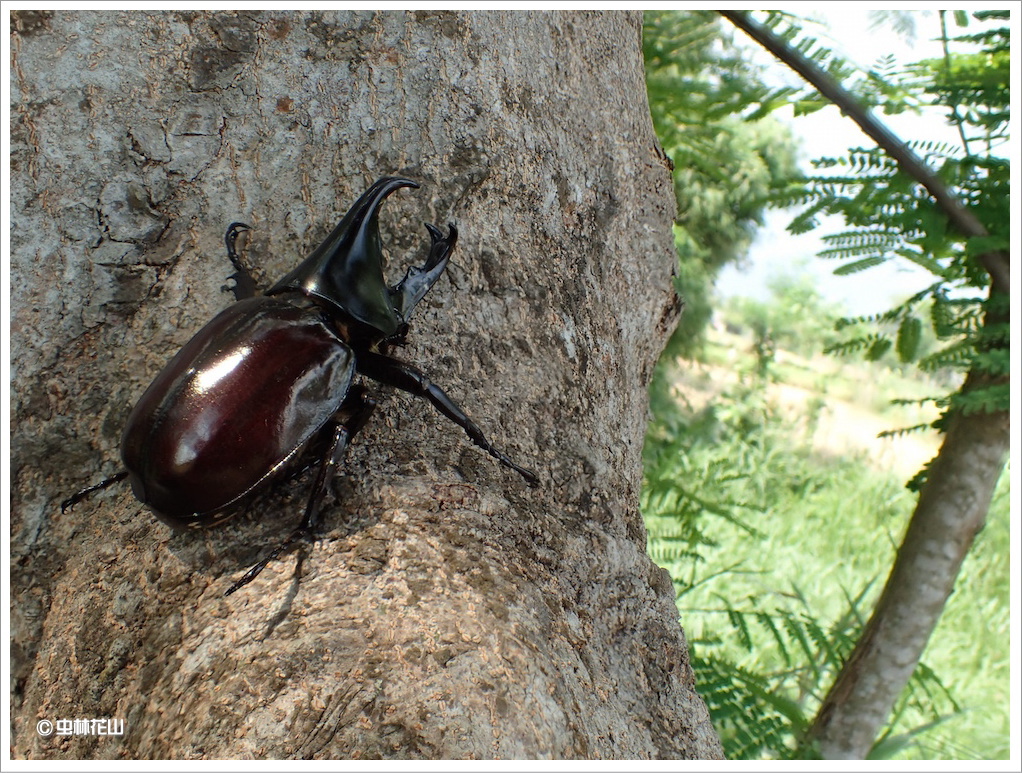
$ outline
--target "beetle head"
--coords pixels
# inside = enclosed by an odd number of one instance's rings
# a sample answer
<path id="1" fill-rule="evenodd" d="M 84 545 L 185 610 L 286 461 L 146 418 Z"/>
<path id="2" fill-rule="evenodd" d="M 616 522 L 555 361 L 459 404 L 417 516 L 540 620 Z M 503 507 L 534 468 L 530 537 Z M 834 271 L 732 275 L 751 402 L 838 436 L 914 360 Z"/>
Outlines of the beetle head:
<path id="1" fill-rule="evenodd" d="M 268 291 L 267 295 L 290 291 L 297 291 L 326 301 L 355 319 L 377 330 L 385 337 L 394 334 L 401 322 L 393 306 L 383 272 L 383 258 L 377 213 L 387 196 L 401 187 L 419 188 L 419 184 L 406 178 L 385 177 L 378 180 L 359 198 L 332 232 L 299 266 L 280 280 Z"/>

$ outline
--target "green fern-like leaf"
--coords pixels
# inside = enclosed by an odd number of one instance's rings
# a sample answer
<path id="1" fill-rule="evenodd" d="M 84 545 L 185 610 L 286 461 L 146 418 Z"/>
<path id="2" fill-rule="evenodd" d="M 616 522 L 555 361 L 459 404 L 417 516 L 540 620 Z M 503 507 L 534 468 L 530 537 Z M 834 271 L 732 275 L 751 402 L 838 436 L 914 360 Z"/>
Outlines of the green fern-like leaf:
<path id="1" fill-rule="evenodd" d="M 824 351 L 825 354 L 834 355 L 840 357 L 844 357 L 867 348 L 871 345 L 874 340 L 872 336 L 861 336 L 841 342 L 828 347 Z"/>
<path id="2" fill-rule="evenodd" d="M 878 438 L 900 437 L 919 432 L 932 429 L 933 427 L 932 423 L 922 423 L 911 426 L 890 430 L 885 430 L 878 433 Z"/>
<path id="3" fill-rule="evenodd" d="M 759 611 L 755 613 L 756 619 L 760 624 L 771 636 L 778 649 L 785 664 L 789 666 L 793 664 L 793 659 L 788 650 L 786 639 L 776 624 L 774 615 L 763 611 Z"/>
<path id="4" fill-rule="evenodd" d="M 854 274 L 884 263 L 887 259 L 877 256 L 871 256 L 841 266 L 834 270 L 834 275 L 840 276 Z"/>
<path id="5" fill-rule="evenodd" d="M 950 279 L 947 269 L 934 257 L 911 248 L 902 248 L 895 251 L 897 255 L 923 268 L 935 276 L 945 279 Z"/>
<path id="6" fill-rule="evenodd" d="M 865 357 L 867 361 L 875 362 L 882 358 L 890 349 L 892 345 L 891 340 L 885 336 L 877 336 L 870 345 L 866 352 Z"/>
<path id="7" fill-rule="evenodd" d="M 922 336 L 922 322 L 914 316 L 903 319 L 897 333 L 896 346 L 896 351 L 901 362 L 906 363 L 914 361 L 917 357 L 919 346 Z"/>
<path id="8" fill-rule="evenodd" d="M 964 370 L 971 361 L 972 347 L 970 342 L 966 340 L 960 340 L 922 358 L 918 362 L 918 367 L 925 372 L 933 372 L 942 369 Z"/>
<path id="9" fill-rule="evenodd" d="M 1006 412 L 1010 405 L 1010 391 L 1009 384 L 1005 383 L 965 392 L 961 392 L 953 396 L 951 404 L 964 414 Z"/>

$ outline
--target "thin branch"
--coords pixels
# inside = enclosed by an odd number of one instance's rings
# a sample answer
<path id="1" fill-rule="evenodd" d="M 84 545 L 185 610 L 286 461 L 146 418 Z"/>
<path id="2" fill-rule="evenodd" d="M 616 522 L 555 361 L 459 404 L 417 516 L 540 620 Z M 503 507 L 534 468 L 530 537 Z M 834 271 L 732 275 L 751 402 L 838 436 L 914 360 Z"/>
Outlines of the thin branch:
<path id="1" fill-rule="evenodd" d="M 799 52 L 761 25 L 751 20 L 745 11 L 719 10 L 719 14 L 727 19 L 797 73 L 856 122 L 858 126 L 898 163 L 903 172 L 921 184 L 930 194 L 957 230 L 967 237 L 988 236 L 988 231 L 974 214 L 968 210 L 926 164 L 884 124 L 878 120 L 838 83 Z M 1010 269 L 1007 252 L 992 250 L 975 258 L 991 277 L 993 286 L 998 292 L 1009 293 Z"/>
<path id="2" fill-rule="evenodd" d="M 950 83 L 951 75 L 951 62 L 946 20 L 946 10 L 940 10 L 939 15 L 941 30 L 941 42 L 943 51 L 945 71 Z M 964 123 L 958 111 L 958 99 L 956 95 L 952 97 L 953 103 L 951 106 L 955 124 L 961 139 L 966 156 L 971 155 L 964 127 Z"/>

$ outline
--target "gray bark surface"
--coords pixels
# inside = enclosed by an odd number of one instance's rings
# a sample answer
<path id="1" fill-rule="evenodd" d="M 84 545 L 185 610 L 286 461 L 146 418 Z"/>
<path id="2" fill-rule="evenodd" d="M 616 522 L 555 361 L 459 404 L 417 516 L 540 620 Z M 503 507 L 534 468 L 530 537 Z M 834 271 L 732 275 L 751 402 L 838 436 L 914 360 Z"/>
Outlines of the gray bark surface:
<path id="1" fill-rule="evenodd" d="M 648 559 L 638 504 L 649 373 L 678 312 L 671 284 L 673 195 L 670 176 L 647 114 L 640 48 L 641 14 L 514 13 L 22 12 L 12 14 L 12 462 L 12 756 L 28 758 L 329 758 L 720 757 L 721 750 L 695 686 L 668 576 Z M 496 445 L 541 474 L 541 488 L 529 490 L 423 402 L 379 388 L 381 406 L 357 440 L 327 502 L 324 533 L 313 549 L 274 563 L 251 585 L 225 599 L 225 588 L 299 521 L 310 477 L 267 494 L 246 514 L 206 534 L 173 534 L 119 486 L 60 514 L 59 502 L 78 488 L 116 471 L 119 434 L 132 404 L 171 355 L 231 299 L 222 232 L 236 219 L 254 226 L 246 254 L 264 288 L 292 267 L 326 234 L 365 186 L 386 173 L 410 176 L 423 188 L 392 195 L 380 217 L 392 273 L 425 255 L 425 222 L 457 224 L 462 237 L 448 272 L 417 311 L 404 358 L 420 366 L 464 406 Z M 123 738 L 39 736 L 38 719 L 124 718 Z"/>

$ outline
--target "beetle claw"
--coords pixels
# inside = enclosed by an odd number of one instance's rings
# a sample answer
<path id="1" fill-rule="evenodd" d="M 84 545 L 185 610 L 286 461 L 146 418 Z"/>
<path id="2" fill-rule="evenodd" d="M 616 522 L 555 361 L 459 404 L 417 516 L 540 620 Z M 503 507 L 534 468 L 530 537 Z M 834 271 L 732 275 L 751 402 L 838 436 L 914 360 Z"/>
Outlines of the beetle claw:
<path id="1" fill-rule="evenodd" d="M 128 475 L 128 471 L 121 471 L 113 476 L 93 485 L 87 487 L 77 492 L 70 497 L 62 501 L 60 506 L 62 514 L 72 509 L 74 505 L 86 498 L 95 492 L 104 489 L 113 484 L 124 480 Z"/>
<path id="2" fill-rule="evenodd" d="M 234 287 L 222 286 L 221 291 L 230 290 L 235 296 L 236 301 L 256 296 L 257 283 L 246 266 L 242 262 L 236 250 L 237 237 L 243 232 L 253 230 L 250 226 L 241 222 L 233 222 L 229 226 L 225 235 L 225 243 L 228 257 L 236 271 L 228 278 L 234 281 Z"/>
<path id="3" fill-rule="evenodd" d="M 268 565 L 282 554 L 295 548 L 300 541 L 314 542 L 311 532 L 303 526 L 300 527 L 265 557 L 252 567 L 224 593 L 224 597 L 229 596 L 255 579 Z"/>

